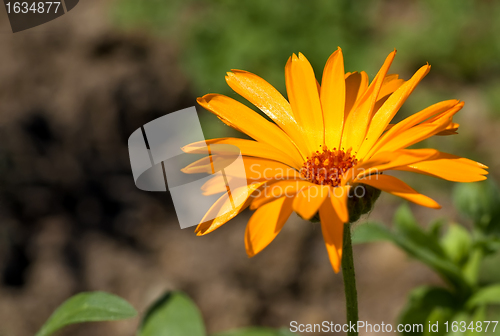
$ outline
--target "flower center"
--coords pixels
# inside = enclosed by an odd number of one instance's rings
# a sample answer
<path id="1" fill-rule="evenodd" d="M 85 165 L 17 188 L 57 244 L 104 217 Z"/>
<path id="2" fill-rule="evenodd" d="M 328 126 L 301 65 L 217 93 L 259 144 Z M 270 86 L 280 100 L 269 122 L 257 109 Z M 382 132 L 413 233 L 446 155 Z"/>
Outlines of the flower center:
<path id="1" fill-rule="evenodd" d="M 340 185 L 342 177 L 346 172 L 350 168 L 357 164 L 358 160 L 356 159 L 355 155 L 351 155 L 351 151 L 350 149 L 346 151 L 334 148 L 333 150 L 329 150 L 326 146 L 322 148 L 322 153 L 317 151 L 311 155 L 303 165 L 300 171 L 302 177 L 316 184 L 323 185 L 329 185 L 333 187 Z"/>

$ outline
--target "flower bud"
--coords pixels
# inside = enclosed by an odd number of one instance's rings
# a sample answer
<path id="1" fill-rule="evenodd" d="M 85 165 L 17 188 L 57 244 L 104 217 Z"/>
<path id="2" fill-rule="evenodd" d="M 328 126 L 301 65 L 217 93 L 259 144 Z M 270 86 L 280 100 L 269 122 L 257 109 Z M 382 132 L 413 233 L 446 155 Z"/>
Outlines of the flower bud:
<path id="1" fill-rule="evenodd" d="M 350 190 L 348 198 L 348 202 L 349 220 L 350 223 L 356 222 L 361 216 L 371 211 L 376 201 L 381 194 L 381 190 L 365 184 L 355 184 Z"/>
<path id="2" fill-rule="evenodd" d="M 348 200 L 349 222 L 352 223 L 357 221 L 362 215 L 367 213 L 371 211 L 376 201 L 381 194 L 381 190 L 375 188 L 365 184 L 356 184 L 349 190 Z M 320 222 L 319 212 L 317 212 L 309 221 L 313 223 Z"/>

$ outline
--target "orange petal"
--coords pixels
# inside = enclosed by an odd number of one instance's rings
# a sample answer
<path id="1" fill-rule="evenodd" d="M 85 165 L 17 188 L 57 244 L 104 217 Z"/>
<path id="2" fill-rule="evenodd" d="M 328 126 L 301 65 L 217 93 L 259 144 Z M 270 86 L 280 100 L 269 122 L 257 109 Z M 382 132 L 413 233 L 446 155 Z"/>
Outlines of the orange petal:
<path id="1" fill-rule="evenodd" d="M 222 175 L 217 175 L 212 178 L 211 178 L 202 185 L 201 189 L 204 195 L 208 196 L 228 191 L 228 187 L 226 183 L 226 178 L 229 182 L 229 180 L 233 179 L 233 177 L 225 177 Z M 239 185 L 244 185 L 243 183 Z"/>
<path id="2" fill-rule="evenodd" d="M 427 65 L 420 68 L 411 79 L 406 82 L 389 97 L 388 99 L 374 115 L 371 121 L 363 143 L 358 151 L 358 158 L 363 159 L 384 131 L 389 123 L 416 86 L 430 70 L 430 66 Z"/>
<path id="3" fill-rule="evenodd" d="M 270 84 L 259 76 L 245 71 L 232 69 L 232 72 L 227 72 L 226 80 L 229 86 L 237 93 L 246 99 L 257 107 L 275 122 L 280 127 L 285 131 L 304 154 L 306 152 L 306 148 L 302 138 L 300 128 L 295 119 L 289 102 Z"/>
<path id="4" fill-rule="evenodd" d="M 215 169 L 215 167 L 219 168 L 220 167 L 226 167 L 234 161 L 234 158 L 224 155 L 216 155 L 214 156 L 207 156 L 195 161 L 187 166 L 180 170 L 184 173 L 189 174 L 196 174 L 203 173 L 212 174 L 221 169 Z"/>
<path id="5" fill-rule="evenodd" d="M 231 98 L 222 95 L 214 94 L 208 94 L 197 99 L 198 103 L 203 107 L 218 116 L 226 124 L 244 133 L 258 141 L 275 147 L 287 153 L 292 157 L 301 157 L 300 153 L 288 135 L 277 126 L 270 122 L 248 107 Z"/>
<path id="6" fill-rule="evenodd" d="M 269 183 L 263 188 L 259 194 L 255 196 L 250 206 L 250 209 L 256 209 L 267 203 L 272 201 L 278 198 L 285 196 L 290 198 L 295 196 L 296 193 L 305 188 L 309 188 L 315 185 L 307 181 L 300 180 L 296 180 L 278 181 L 274 183 Z"/>
<path id="7" fill-rule="evenodd" d="M 345 79 L 346 92 L 345 105 L 344 112 L 345 110 L 344 120 L 346 120 L 357 100 L 360 99 L 368 87 L 368 75 L 363 71 L 359 73 L 355 72 L 346 74 Z"/>
<path id="8" fill-rule="evenodd" d="M 266 182 L 260 182 L 233 190 L 230 194 L 226 193 L 217 200 L 207 212 L 195 231 L 199 236 L 207 234 L 215 230 L 227 222 L 249 206 L 251 194 Z"/>
<path id="9" fill-rule="evenodd" d="M 342 51 L 339 47 L 330 57 L 327 62 L 324 69 L 320 94 L 324 120 L 325 130 L 325 144 L 329 149 L 339 148 L 344 121 L 345 94 L 345 85 L 344 64 Z"/>
<path id="10" fill-rule="evenodd" d="M 396 73 L 392 75 L 387 75 L 385 78 L 379 93 L 377 100 L 378 101 L 382 99 L 395 92 L 399 87 L 403 85 L 405 81 L 403 79 L 399 79 L 399 77 Z"/>
<path id="11" fill-rule="evenodd" d="M 377 74 L 375 78 L 363 95 L 361 99 L 356 102 L 352 110 L 348 116 L 345 122 L 342 138 L 342 148 L 348 149 L 352 148 L 355 153 L 364 140 L 374 107 L 385 77 L 394 58 L 397 51 L 393 51 L 386 59 L 383 65 Z"/>
<path id="12" fill-rule="evenodd" d="M 246 251 L 249 257 L 252 257 L 261 251 L 271 243 L 278 234 L 286 222 L 293 211 L 292 204 L 294 198 L 286 197 L 282 197 L 278 199 L 268 203 L 257 209 L 250 219 L 247 225 L 245 235 L 245 243 Z"/>
<path id="13" fill-rule="evenodd" d="M 343 238 L 344 222 L 338 217 L 337 213 L 330 202 L 324 202 L 319 211 L 320 212 L 320 216 L 322 232 L 326 247 L 332 267 L 337 274 L 340 270 L 342 256 Z"/>
<path id="14" fill-rule="evenodd" d="M 399 79 L 397 75 L 387 75 L 385 79 L 381 89 L 374 107 L 372 115 L 378 111 L 383 104 L 387 101 L 391 94 L 395 92 L 397 89 L 403 85 L 405 81 L 403 79 Z"/>
<path id="15" fill-rule="evenodd" d="M 383 152 L 379 154 L 381 155 L 377 155 L 368 160 L 362 161 L 355 166 L 349 169 L 342 177 L 342 184 L 343 186 L 350 182 L 354 180 L 357 176 L 362 175 L 371 168 L 377 166 L 388 164 L 389 162 L 398 156 L 392 152 Z"/>
<path id="16" fill-rule="evenodd" d="M 453 122 L 449 124 L 443 131 L 436 133 L 437 136 L 446 136 L 451 135 L 458 134 L 457 131 L 459 127 L 459 124 Z"/>
<path id="17" fill-rule="evenodd" d="M 388 124 L 385 130 L 383 131 L 385 132 L 389 131 L 391 129 L 396 125 L 394 124 Z"/>
<path id="18" fill-rule="evenodd" d="M 320 207 L 325 200 L 329 194 L 329 187 L 319 185 L 315 185 L 311 187 L 306 189 L 302 189 L 300 192 L 296 194 L 293 204 L 294 211 L 298 213 L 303 219 L 308 220 L 312 218 L 318 211 Z"/>
<path id="19" fill-rule="evenodd" d="M 380 138 L 369 152 L 367 156 L 369 157 L 397 135 L 426 120 L 436 115 L 449 112 L 453 108 L 460 106 L 459 110 L 463 105 L 458 105 L 460 101 L 456 100 L 448 100 L 433 105 L 421 111 L 410 116 L 398 123 L 394 125 Z"/>
<path id="20" fill-rule="evenodd" d="M 349 191 L 351 186 L 347 186 L 337 187 L 331 189 L 330 196 L 330 200 L 332 205 L 338 216 L 342 222 L 349 222 L 349 216 L 347 204 Z"/>
<path id="21" fill-rule="evenodd" d="M 243 157 L 244 166 L 245 166 L 246 175 L 247 180 L 255 182 L 258 181 L 268 181 L 275 180 L 296 178 L 300 178 L 300 173 L 294 169 L 286 165 L 276 161 L 266 159 L 262 159 L 253 157 Z M 232 172 L 227 172 L 228 176 L 243 177 L 239 175 L 233 175 Z"/>
<path id="22" fill-rule="evenodd" d="M 303 54 L 299 53 L 298 57 L 294 54 L 287 64 L 285 73 L 288 96 L 292 109 L 293 113 L 298 124 L 302 126 L 302 135 L 307 145 L 308 153 L 312 153 L 319 149 L 319 145 L 324 144 L 324 130 L 323 117 L 316 79 L 312 67 Z"/>
<path id="23" fill-rule="evenodd" d="M 242 155 L 274 160 L 285 164 L 295 168 L 296 169 L 300 169 L 303 163 L 300 156 L 292 157 L 280 150 L 276 148 L 263 143 L 251 140 L 236 138 L 217 138 L 193 143 L 183 147 L 182 150 L 187 153 L 198 154 L 207 154 L 208 146 L 211 154 L 229 155 L 234 154 L 234 150 L 225 146 L 209 146 L 212 145 L 232 145 L 238 148 Z"/>
<path id="24" fill-rule="evenodd" d="M 474 182 L 486 179 L 485 175 L 489 173 L 483 168 L 487 168 L 487 167 L 477 162 L 450 154 L 446 153 L 440 152 L 438 156 L 434 159 L 413 164 L 397 168 L 399 170 L 410 171 L 444 179 L 449 181 L 460 182 Z"/>
<path id="25" fill-rule="evenodd" d="M 405 183 L 397 178 L 392 176 L 379 174 L 380 175 L 372 175 L 359 180 L 360 183 L 366 184 L 381 190 L 400 197 L 420 205 L 425 206 L 430 208 L 439 209 L 441 208 L 439 204 L 430 198 L 424 195 L 420 194 L 410 187 Z"/>
<path id="26" fill-rule="evenodd" d="M 393 151 L 410 146 L 426 139 L 448 128 L 449 125 L 452 124 L 452 116 L 462 108 L 463 103 L 459 103 L 445 113 L 442 117 L 431 123 L 423 123 L 410 128 L 396 135 L 391 137 L 381 146 L 376 146 L 378 151 Z"/>
<path id="27" fill-rule="evenodd" d="M 464 102 L 457 100 L 448 100 L 435 104 L 428 108 L 423 110 L 416 114 L 405 119 L 403 124 L 401 130 L 406 129 L 419 123 L 429 123 L 434 122 L 450 114 L 450 111 L 458 109 L 459 110 L 464 106 Z"/>
<path id="28" fill-rule="evenodd" d="M 438 165 L 431 165 L 429 161 L 429 163 L 406 166 L 395 168 L 395 170 L 399 170 L 412 172 L 426 175 L 450 181 L 457 182 L 475 182 L 482 181 L 487 179 L 487 177 L 483 175 L 475 173 L 470 173 L 468 167 L 462 167 L 456 171 L 450 173 L 449 169 L 455 169 L 454 163 L 450 162 L 443 162 Z"/>
<path id="29" fill-rule="evenodd" d="M 289 166 L 277 161 L 252 157 L 242 156 L 243 162 L 244 170 L 237 169 L 239 166 L 229 169 L 225 169 L 225 175 L 244 179 L 246 178 L 250 183 L 262 181 L 268 181 L 280 179 L 300 178 L 300 173 Z M 226 167 L 234 161 L 234 157 L 219 155 L 211 155 L 198 160 L 182 169 L 182 172 L 190 174 L 199 173 L 205 173 L 212 174 L 222 169 L 220 167 Z"/>
<path id="30" fill-rule="evenodd" d="M 398 167 L 412 164 L 437 157 L 439 155 L 439 151 L 432 149 L 409 149 L 405 150 L 399 150 L 392 152 L 382 152 L 378 153 L 371 159 L 365 162 L 364 164 L 366 168 L 356 170 L 358 178 L 362 178 L 364 176 L 389 170 L 394 169 Z"/>

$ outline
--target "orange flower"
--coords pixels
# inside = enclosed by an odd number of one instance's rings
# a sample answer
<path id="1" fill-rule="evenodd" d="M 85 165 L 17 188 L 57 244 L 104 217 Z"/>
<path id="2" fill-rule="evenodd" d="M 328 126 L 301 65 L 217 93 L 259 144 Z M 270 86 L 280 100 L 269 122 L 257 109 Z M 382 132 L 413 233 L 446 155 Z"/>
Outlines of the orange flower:
<path id="1" fill-rule="evenodd" d="M 407 98 L 430 69 L 429 65 L 422 66 L 408 81 L 387 74 L 396 52 L 391 52 L 370 85 L 366 72 L 345 73 L 342 50 L 338 48 L 327 61 L 320 86 L 308 60 L 300 53 L 289 58 L 285 68 L 286 85 L 289 102 L 265 80 L 249 72 L 234 70 L 226 75 L 226 80 L 231 88 L 265 113 L 274 123 L 269 121 L 242 103 L 221 94 L 208 94 L 198 99 L 199 104 L 216 115 L 226 124 L 254 139 L 221 138 L 188 145 L 182 149 L 188 153 L 196 153 L 201 147 L 216 144 L 234 145 L 241 151 L 247 176 L 227 176 L 234 179 L 246 178 L 245 186 L 231 191 L 219 199 L 196 230 L 197 235 L 204 235 L 220 227 L 247 207 L 256 210 L 248 223 L 245 236 L 246 251 L 250 257 L 264 249 L 278 234 L 293 211 L 308 220 L 319 214 L 324 239 L 333 269 L 338 272 L 340 268 L 344 223 L 349 222 L 349 198 L 357 196 L 353 189 L 358 185 L 367 185 L 430 208 L 441 207 L 433 200 L 417 192 L 399 179 L 385 173 L 389 170 L 404 170 L 458 182 L 471 182 L 485 179 L 487 167 L 477 162 L 433 149 L 406 149 L 412 145 L 435 135 L 456 134 L 459 125 L 451 119 L 464 105 L 457 100 L 443 101 L 427 108 L 394 125 L 389 123 Z M 214 160 L 223 159 L 223 154 L 213 150 L 209 158 L 202 159 L 183 169 L 185 173 L 211 172 Z M 214 194 L 227 191 L 215 177 L 204 185 L 204 194 Z"/>

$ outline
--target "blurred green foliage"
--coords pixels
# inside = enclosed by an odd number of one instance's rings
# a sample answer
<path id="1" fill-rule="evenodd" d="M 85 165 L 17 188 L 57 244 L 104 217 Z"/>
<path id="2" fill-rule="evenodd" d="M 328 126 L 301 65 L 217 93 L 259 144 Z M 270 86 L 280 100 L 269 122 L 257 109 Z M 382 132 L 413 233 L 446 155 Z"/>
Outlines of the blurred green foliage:
<path id="1" fill-rule="evenodd" d="M 419 1 L 321 0 L 302 1 L 298 0 L 259 0 L 245 1 L 223 0 L 120 0 L 114 9 L 113 16 L 117 24 L 127 29 L 141 28 L 159 34 L 165 35 L 177 44 L 185 70 L 193 80 L 196 95 L 211 92 L 230 93 L 224 81 L 224 73 L 232 68 L 243 69 L 261 75 L 284 93 L 284 78 L 283 69 L 286 61 L 292 52 L 302 52 L 308 57 L 319 76 L 329 55 L 339 46 L 344 49 L 347 71 L 366 70 L 372 78 L 388 53 L 395 48 L 400 50 L 392 70 L 408 76 L 427 61 L 433 65 L 433 84 L 419 95 L 419 108 L 455 92 L 456 85 L 480 83 L 483 88 L 499 87 L 500 62 L 500 39 L 496 36 L 500 29 L 500 2 L 487 0 L 423 0 Z M 490 90 L 483 90 L 488 100 L 497 105 L 498 97 Z"/>
<path id="2" fill-rule="evenodd" d="M 242 101 L 225 83 L 224 74 L 232 69 L 242 69 L 255 73 L 267 80 L 286 96 L 284 73 L 285 63 L 292 53 L 302 52 L 311 62 L 319 80 L 327 58 L 340 45 L 344 51 L 346 72 L 365 70 L 372 80 L 388 54 L 396 47 L 398 54 L 389 72 L 399 74 L 407 80 L 418 68 L 428 62 L 433 66 L 431 71 L 395 117 L 395 122 L 438 101 L 455 98 L 465 100 L 469 116 L 466 120 L 466 111 L 459 113 L 456 120 L 462 123 L 471 121 L 470 115 L 489 114 L 492 118 L 500 117 L 500 38 L 496 35 L 500 30 L 500 2 L 491 0 L 356 0 L 256 0 L 246 1 L 224 0 L 118 0 L 112 8 L 112 18 L 116 25 L 127 31 L 139 31 L 162 37 L 178 51 L 178 60 L 192 84 L 192 93 L 197 96 L 209 93 L 222 93 Z M 432 147 L 481 161 L 483 153 L 477 150 L 475 143 L 477 128 L 468 126 L 460 128 L 461 136 L 449 140 L 443 137 L 429 139 L 417 146 Z M 236 135 L 234 131 L 209 115 L 202 113 L 201 119 L 206 138 Z M 450 186 L 438 182 L 445 190 Z"/>
<path id="3" fill-rule="evenodd" d="M 207 332 L 200 312 L 198 308 L 188 295 L 180 291 L 167 291 L 148 308 L 143 317 L 136 334 L 138 336 L 207 336 Z M 68 325 L 85 322 L 116 321 L 135 317 L 138 313 L 128 302 L 121 298 L 112 294 L 104 292 L 84 292 L 73 296 L 56 309 L 49 319 L 35 336 L 49 336 Z M 212 334 L 212 336 L 289 336 L 298 334 L 293 334 L 285 328 L 275 329 L 264 327 L 248 327 Z"/>
<path id="4" fill-rule="evenodd" d="M 137 336 L 156 336 L 181 335 L 204 336 L 206 332 L 202 316 L 195 304 L 191 300 L 187 295 L 181 292 L 167 292 L 160 298 L 149 308 L 144 317 L 138 331 Z"/>
<path id="5" fill-rule="evenodd" d="M 358 226 L 353 235 L 353 243 L 364 243 L 378 241 L 389 241 L 403 250 L 411 257 L 425 264 L 441 276 L 447 286 L 420 286 L 411 291 L 406 306 L 400 314 L 400 324 L 421 324 L 425 325 L 423 335 L 427 334 L 428 324 L 440 323 L 440 335 L 467 335 L 478 331 L 461 327 L 462 321 L 468 327 L 472 321 L 488 321 L 488 316 L 493 316 L 493 320 L 498 320 L 498 313 L 494 307 L 500 305 L 500 275 L 498 271 L 498 261 L 500 257 L 500 192 L 497 185 L 491 179 L 484 182 L 461 184 L 455 188 L 453 196 L 457 209 L 467 217 L 474 225 L 469 229 L 455 222 L 445 226 L 444 221 L 436 220 L 425 230 L 419 225 L 406 203 L 395 212 L 392 230 L 379 223 L 365 223 Z M 464 328 L 464 332 L 445 333 L 444 324 L 447 320 L 450 327 L 454 325 L 460 330 Z M 491 260 L 497 263 L 492 267 Z M 493 333 L 490 327 L 488 335 Z"/>
<path id="6" fill-rule="evenodd" d="M 195 303 L 184 293 L 179 291 L 167 292 L 161 297 L 149 308 L 144 317 L 138 332 L 136 336 L 206 336 L 207 334 L 204 324 L 203 318 Z M 292 334 L 285 328 L 279 330 L 263 327 L 248 327 L 212 334 L 212 336 L 291 336 Z"/>
<path id="7" fill-rule="evenodd" d="M 457 184 L 453 193 L 455 206 L 466 216 L 470 218 L 476 225 L 480 227 L 481 231 L 493 237 L 500 239 L 500 192 L 498 187 L 491 178 L 489 180 L 478 183 Z"/>

